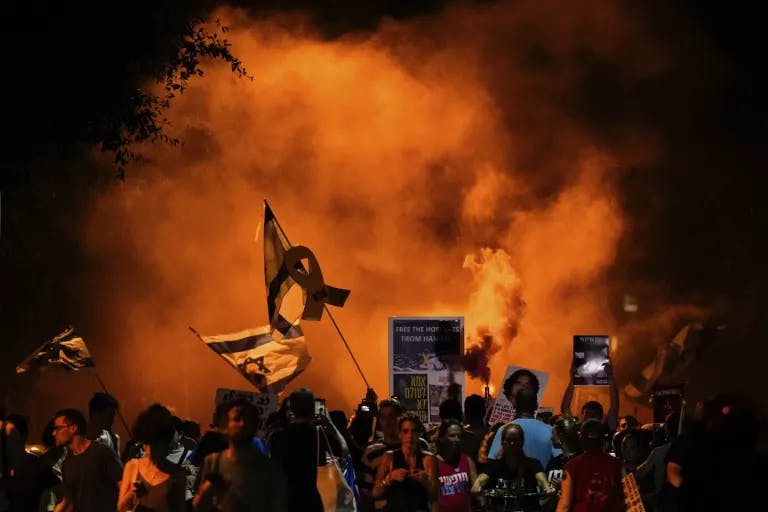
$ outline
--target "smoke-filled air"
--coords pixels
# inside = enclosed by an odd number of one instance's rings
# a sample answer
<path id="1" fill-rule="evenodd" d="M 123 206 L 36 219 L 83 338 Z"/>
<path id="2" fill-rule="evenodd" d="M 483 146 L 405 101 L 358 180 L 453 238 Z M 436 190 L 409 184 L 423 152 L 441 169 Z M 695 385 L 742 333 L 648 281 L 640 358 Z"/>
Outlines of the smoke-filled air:
<path id="1" fill-rule="evenodd" d="M 612 146 L 596 136 L 574 106 L 584 89 L 584 78 L 572 62 L 584 54 L 621 68 L 626 76 L 647 77 L 664 68 L 663 58 L 633 16 L 612 2 L 594 1 L 591 8 L 559 5 L 551 10 L 536 2 L 451 6 L 438 17 L 402 21 L 383 20 L 378 30 L 327 41 L 301 16 L 253 19 L 241 11 L 223 10 L 213 15 L 230 28 L 226 35 L 252 79 L 236 77 L 226 65 L 211 62 L 169 109 L 170 132 L 183 140 L 178 148 L 158 146 L 139 148 L 149 159 L 129 169 L 127 180 L 93 200 L 86 227 L 87 252 L 103 274 L 98 332 L 111 334 L 115 388 L 131 390 L 137 407 L 156 400 L 168 403 L 183 415 L 208 420 L 216 387 L 250 388 L 247 382 L 187 330 L 190 325 L 203 334 L 219 334 L 267 324 L 261 228 L 264 198 L 268 199 L 292 243 L 310 246 L 320 262 L 326 283 L 353 291 L 344 308 L 331 308 L 368 378 L 381 397 L 387 393 L 388 316 L 465 316 L 467 347 L 480 346 L 489 358 L 488 369 L 473 368 L 467 391 L 482 393 L 488 371 L 496 389 L 507 365 L 514 364 L 549 371 L 552 377 L 542 405 L 555 406 L 566 384 L 573 334 L 612 334 L 615 327 L 606 272 L 615 259 L 627 223 L 616 187 L 627 167 L 654 159 L 654 135 L 628 126 Z M 350 408 L 364 396 L 365 387 L 327 317 L 321 323 L 303 323 L 313 362 L 287 389 L 304 384 L 328 399 L 329 407 Z"/>

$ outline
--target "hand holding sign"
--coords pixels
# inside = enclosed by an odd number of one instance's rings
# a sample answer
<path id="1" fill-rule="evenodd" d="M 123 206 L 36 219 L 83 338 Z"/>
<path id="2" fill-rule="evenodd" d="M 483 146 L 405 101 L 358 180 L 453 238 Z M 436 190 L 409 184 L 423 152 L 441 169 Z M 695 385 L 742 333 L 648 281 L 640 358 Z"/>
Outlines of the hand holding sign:
<path id="1" fill-rule="evenodd" d="M 296 283 L 304 289 L 306 296 L 305 306 L 302 315 L 302 319 L 318 321 L 322 318 L 323 310 L 326 303 L 339 307 L 343 307 L 350 292 L 349 290 L 339 289 L 325 284 L 322 273 L 317 259 L 311 250 L 304 246 L 294 246 L 286 251 L 284 257 L 284 264 L 287 271 Z M 305 266 L 302 262 L 304 258 L 309 263 Z"/>

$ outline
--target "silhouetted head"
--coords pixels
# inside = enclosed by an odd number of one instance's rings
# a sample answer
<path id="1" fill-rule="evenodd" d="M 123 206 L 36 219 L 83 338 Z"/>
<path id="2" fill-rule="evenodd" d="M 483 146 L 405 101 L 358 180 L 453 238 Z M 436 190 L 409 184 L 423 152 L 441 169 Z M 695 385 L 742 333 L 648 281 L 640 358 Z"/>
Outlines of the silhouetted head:
<path id="1" fill-rule="evenodd" d="M 581 425 L 580 432 L 580 439 L 583 449 L 587 452 L 594 453 L 598 453 L 602 452 L 604 448 L 605 432 L 603 424 L 599 421 L 595 419 L 588 419 Z"/>
<path id="2" fill-rule="evenodd" d="M 307 388 L 299 388 L 291 393 L 289 397 L 289 406 L 296 419 L 301 420 L 310 420 L 314 418 L 315 404 L 315 397 L 312 391 Z"/>
<path id="3" fill-rule="evenodd" d="M 579 435 L 579 424 L 576 417 L 568 415 L 562 415 L 557 420 L 553 428 L 553 436 L 556 436 L 561 446 L 569 452 L 574 453 L 581 450 Z"/>
<path id="4" fill-rule="evenodd" d="M 604 415 L 604 411 L 603 407 L 600 402 L 594 401 L 588 401 L 582 406 L 580 419 L 583 424 L 587 420 L 595 420 L 599 422 L 602 422 Z"/>
<path id="5" fill-rule="evenodd" d="M 538 407 L 537 396 L 535 391 L 530 388 L 523 388 L 516 394 L 514 405 L 518 415 L 522 414 L 533 415 Z"/>
<path id="6" fill-rule="evenodd" d="M 463 415 L 460 402 L 457 400 L 449 399 L 444 401 L 440 404 L 439 411 L 440 419 L 444 421 L 449 419 L 453 419 L 458 421 L 462 421 Z"/>
<path id="7" fill-rule="evenodd" d="M 475 394 L 467 396 L 464 402 L 464 412 L 465 420 L 469 422 L 476 421 L 480 421 L 484 420 L 486 409 L 485 399 L 482 396 Z"/>
<path id="8" fill-rule="evenodd" d="M 118 401 L 111 394 L 100 392 L 96 392 L 89 402 L 89 420 L 94 428 L 110 430 L 114 423 L 114 419 L 119 407 Z"/>

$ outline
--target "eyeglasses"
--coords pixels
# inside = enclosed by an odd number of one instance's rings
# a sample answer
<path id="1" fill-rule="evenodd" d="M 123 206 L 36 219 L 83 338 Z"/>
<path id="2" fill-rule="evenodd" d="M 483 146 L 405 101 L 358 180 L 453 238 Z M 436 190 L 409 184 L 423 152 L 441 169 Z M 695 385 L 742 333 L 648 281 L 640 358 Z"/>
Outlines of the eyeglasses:
<path id="1" fill-rule="evenodd" d="M 67 424 L 63 425 L 56 425 L 53 427 L 53 431 L 56 432 L 57 432 L 62 429 L 67 428 L 72 426 L 72 424 Z"/>

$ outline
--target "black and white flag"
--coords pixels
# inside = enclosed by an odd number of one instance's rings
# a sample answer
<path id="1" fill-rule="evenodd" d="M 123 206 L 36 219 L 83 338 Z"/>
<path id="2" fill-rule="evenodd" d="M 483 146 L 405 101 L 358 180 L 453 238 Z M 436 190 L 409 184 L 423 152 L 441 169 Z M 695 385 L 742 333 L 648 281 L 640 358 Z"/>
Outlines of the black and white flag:
<path id="1" fill-rule="evenodd" d="M 47 341 L 21 362 L 16 368 L 16 373 L 22 373 L 42 367 L 51 366 L 61 367 L 73 371 L 94 367 L 94 363 L 83 338 L 76 334 L 73 327 L 68 327 L 65 331 L 48 341 Z"/>

